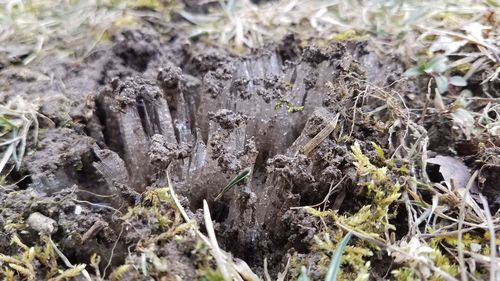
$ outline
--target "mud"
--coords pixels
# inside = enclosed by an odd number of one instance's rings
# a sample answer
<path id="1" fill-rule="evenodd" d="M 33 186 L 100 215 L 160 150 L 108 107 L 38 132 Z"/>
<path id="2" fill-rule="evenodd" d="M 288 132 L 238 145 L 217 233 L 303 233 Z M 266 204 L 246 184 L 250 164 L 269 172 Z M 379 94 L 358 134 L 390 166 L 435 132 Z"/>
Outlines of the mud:
<path id="1" fill-rule="evenodd" d="M 51 57 L 27 78 L 5 73 L 1 75 L 7 95 L 20 94 L 32 99 L 39 98 L 41 110 L 54 124 L 42 124 L 39 143 L 25 161 L 22 170 L 11 175 L 11 181 L 26 176 L 10 193 L 2 193 L 2 227 L 17 219 L 20 223 L 35 211 L 57 221 L 58 228 L 53 238 L 74 263 L 87 262 L 94 251 L 106 259 L 114 247 L 113 267 L 126 260 L 140 259 L 138 241 L 155 233 L 161 233 L 161 227 L 136 214 L 131 225 L 121 226 L 120 215 L 144 202 L 144 192 L 167 186 L 167 168 L 186 208 L 197 218 L 201 218 L 202 200 L 207 199 L 213 214 L 221 247 L 247 262 L 258 272 L 263 272 L 263 261 L 267 258 L 271 274 L 276 274 L 283 266 L 289 253 L 309 254 L 318 221 L 291 207 L 315 204 L 322 201 L 332 185 L 342 180 L 340 188 L 350 195 L 358 195 L 356 172 L 349 149 L 355 139 L 368 148 L 371 141 L 390 147 L 392 154 L 405 136 L 389 135 L 381 124 L 388 116 L 373 114 L 374 118 L 353 115 L 353 107 L 369 112 L 384 104 L 383 100 L 364 101 L 363 93 L 369 87 L 391 87 L 403 97 L 414 95 L 415 85 L 410 81 L 397 81 L 404 69 L 397 58 L 379 57 L 367 41 L 332 42 L 323 48 L 312 39 L 303 49 L 291 34 L 281 42 L 239 56 L 221 48 L 187 39 L 187 35 L 166 24 L 162 28 L 154 27 L 124 30 L 114 35 L 112 46 L 101 46 L 77 65 Z M 195 280 L 195 268 L 184 242 L 168 242 L 159 254 L 186 280 Z M 460 135 L 455 135 L 446 119 L 436 123 L 431 115 L 427 121 L 431 150 L 447 154 Z M 498 181 L 498 162 L 482 169 L 484 193 L 500 199 L 493 183 Z M 216 202 L 214 198 L 229 181 L 247 167 L 252 168 L 252 175 Z M 343 121 L 306 155 L 303 147 L 336 118 L 337 113 Z M 330 207 L 348 209 L 350 205 L 333 195 L 328 203 Z M 97 223 L 100 230 L 85 237 L 85 245 L 81 246 L 81 239 Z M 12 246 L 0 239 L 2 253 L 12 251 Z M 448 138 L 441 138 L 444 130 L 449 130 Z M 16 230 L 0 233 L 4 238 Z M 43 198 L 42 203 L 32 198 Z"/>

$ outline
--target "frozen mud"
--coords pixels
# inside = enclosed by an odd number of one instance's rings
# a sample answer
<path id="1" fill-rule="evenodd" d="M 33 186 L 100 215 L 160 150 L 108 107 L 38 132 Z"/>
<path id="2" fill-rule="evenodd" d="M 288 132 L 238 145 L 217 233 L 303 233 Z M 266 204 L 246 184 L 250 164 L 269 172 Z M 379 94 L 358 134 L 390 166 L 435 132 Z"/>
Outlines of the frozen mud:
<path id="1" fill-rule="evenodd" d="M 127 29 L 115 35 L 111 46 L 99 47 L 82 62 L 75 65 L 51 57 L 36 71 L 20 76 L 8 76 L 4 88 L 9 93 L 21 94 L 32 99 L 39 98 L 42 113 L 55 122 L 56 126 L 42 125 L 40 142 L 26 160 L 22 170 L 11 175 L 11 180 L 24 179 L 14 188 L 26 196 L 59 200 L 66 205 L 56 211 L 53 201 L 44 206 L 30 206 L 27 201 L 15 205 L 11 196 L 3 194 L 3 225 L 17 210 L 25 217 L 36 211 L 55 220 L 59 226 L 54 237 L 73 261 L 86 260 L 95 251 L 106 257 L 118 238 L 114 265 L 124 261 L 128 248 L 149 231 L 137 225 L 125 229 L 126 235 L 119 239 L 123 229 L 115 213 L 137 205 L 144 191 L 167 186 L 167 168 L 185 206 L 195 218 L 201 218 L 202 200 L 208 200 L 221 246 L 259 270 L 266 256 L 272 272 L 278 271 L 288 252 L 307 253 L 317 221 L 290 207 L 320 203 L 332 186 L 342 180 L 341 188 L 348 190 L 348 194 L 356 192 L 357 177 L 348 148 L 352 141 L 338 139 L 344 134 L 360 141 L 394 145 L 402 136 L 390 138 L 386 129 L 365 120 L 363 116 L 353 117 L 354 107 L 376 108 L 382 104 L 364 104 L 360 98 L 367 86 L 393 87 L 403 96 L 414 91 L 416 86 L 409 81 L 398 81 L 403 69 L 397 58 L 379 56 L 366 41 L 335 42 L 323 48 L 313 40 L 302 47 L 291 34 L 281 42 L 240 55 L 200 42 L 193 42 L 173 28 Z M 432 138 L 442 130 L 439 123 L 430 123 L 430 148 L 442 153 L 455 139 Z M 228 182 L 246 168 L 251 168 L 252 174 L 217 201 L 213 200 Z M 484 192 L 499 192 L 490 189 L 498 172 L 498 166 L 484 169 Z M 75 251 L 76 242 L 96 224 L 97 231 L 84 238 L 84 251 Z M 180 245 L 169 245 L 171 255 L 180 255 Z M 332 207 L 341 208 L 342 198 L 332 197 Z M 333 126 L 340 115 L 343 120 L 342 126 Z M 329 125 L 331 130 L 315 143 Z M 1 248 L 10 248 L 2 242 Z"/>

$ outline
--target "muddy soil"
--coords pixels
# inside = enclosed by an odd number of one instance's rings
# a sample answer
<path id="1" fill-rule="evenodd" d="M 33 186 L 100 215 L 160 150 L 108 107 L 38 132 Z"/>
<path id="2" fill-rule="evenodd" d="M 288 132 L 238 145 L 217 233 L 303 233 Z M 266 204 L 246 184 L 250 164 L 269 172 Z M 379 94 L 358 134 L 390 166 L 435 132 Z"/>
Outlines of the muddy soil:
<path id="1" fill-rule="evenodd" d="M 110 270 L 128 259 L 139 258 L 138 241 L 158 231 L 139 218 L 133 225 L 122 225 L 121 215 L 144 200 L 145 191 L 167 186 L 167 168 L 183 204 L 202 226 L 202 203 L 205 198 L 209 203 L 221 247 L 247 263 L 260 274 L 266 257 L 272 275 L 283 269 L 289 253 L 308 254 L 319 221 L 291 207 L 315 204 L 323 200 L 332 186 L 342 180 L 341 187 L 349 195 L 358 195 L 357 178 L 349 148 L 355 139 L 368 148 L 372 141 L 388 148 L 388 153 L 393 153 L 401 142 L 410 140 L 411 136 L 392 135 L 382 121 L 390 120 L 388 116 L 353 116 L 356 107 L 368 113 L 384 105 L 384 101 L 366 103 L 364 93 L 368 87 L 390 87 L 407 102 L 416 106 L 424 104 L 423 97 L 416 96 L 418 87 L 414 82 L 400 79 L 404 68 L 398 58 L 380 56 L 367 41 L 332 42 L 325 47 L 318 41 L 300 42 L 291 34 L 281 42 L 238 55 L 212 44 L 189 40 L 186 34 L 167 23 L 122 31 L 115 34 L 111 45 L 98 47 L 82 61 L 76 63 L 49 56 L 37 67 L 30 70 L 19 68 L 2 72 L 1 79 L 6 96 L 19 95 L 40 103 L 40 112 L 54 122 L 41 121 L 40 140 L 25 160 L 22 169 L 11 173 L 9 182 L 17 182 L 10 192 L 2 192 L 1 236 L 8 237 L 19 230 L 11 225 L 22 222 L 35 211 L 56 221 L 57 226 L 52 237 L 73 263 L 87 263 L 92 253 L 100 254 L 107 265 L 111 248 L 114 252 Z M 162 254 L 185 280 L 194 280 L 195 268 L 185 241 L 170 242 Z M 427 120 L 431 135 L 428 149 L 445 154 L 461 135 L 455 130 L 434 122 L 431 114 Z M 215 197 L 227 183 L 246 168 L 252 168 L 251 176 L 214 202 Z M 483 169 L 485 193 L 497 180 L 488 174 L 498 175 L 498 163 Z M 337 119 L 342 119 L 317 145 L 311 146 L 318 134 Z M 350 205 L 333 195 L 328 206 L 347 210 Z M 0 251 L 6 253 L 14 251 L 6 239 L 1 239 Z M 25 241 L 37 241 L 33 230 L 21 232 Z M 432 136 L 432 131 L 441 132 L 445 128 L 450 130 L 449 139 Z M 97 223 L 98 231 L 82 238 Z"/>

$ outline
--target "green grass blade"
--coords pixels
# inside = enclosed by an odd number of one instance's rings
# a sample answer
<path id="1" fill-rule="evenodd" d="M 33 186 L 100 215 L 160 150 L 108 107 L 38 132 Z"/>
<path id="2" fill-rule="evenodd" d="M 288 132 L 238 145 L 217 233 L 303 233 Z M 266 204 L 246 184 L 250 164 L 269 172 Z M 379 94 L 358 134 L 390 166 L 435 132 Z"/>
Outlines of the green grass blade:
<path id="1" fill-rule="evenodd" d="M 246 168 L 241 172 L 226 185 L 223 189 L 217 196 L 214 200 L 215 201 L 216 201 L 221 198 L 223 194 L 227 192 L 231 189 L 237 184 L 242 181 L 246 178 L 250 176 L 252 172 L 252 170 L 249 166 L 248 168 Z"/>
<path id="2" fill-rule="evenodd" d="M 15 128 L 16 126 L 5 117 L 2 115 L 0 115 L 0 126 L 5 126 L 11 128 Z"/>
<path id="3" fill-rule="evenodd" d="M 0 115 L 0 137 L 5 135 L 10 132 L 13 128 L 16 128 L 15 124 L 12 123 L 6 118 L 2 115 Z"/>
<path id="4" fill-rule="evenodd" d="M 342 254 L 352 235 L 352 232 L 348 232 L 341 241 L 338 246 L 333 256 L 327 273 L 325 279 L 325 281 L 336 281 L 336 277 L 340 266 Z"/>

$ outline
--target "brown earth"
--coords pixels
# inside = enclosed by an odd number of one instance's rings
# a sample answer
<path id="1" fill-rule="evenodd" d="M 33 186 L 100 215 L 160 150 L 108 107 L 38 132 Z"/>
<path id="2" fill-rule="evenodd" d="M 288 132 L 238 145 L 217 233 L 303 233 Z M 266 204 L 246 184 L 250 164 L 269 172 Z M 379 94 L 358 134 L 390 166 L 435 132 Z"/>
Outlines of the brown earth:
<path id="1" fill-rule="evenodd" d="M 82 61 L 76 63 L 49 56 L 31 70 L 16 68 L 2 71 L 0 77 L 6 96 L 21 95 L 40 103 L 40 112 L 55 123 L 42 122 L 38 144 L 25 159 L 22 169 L 9 174 L 9 182 L 18 182 L 10 192 L 1 192 L 0 251 L 7 254 L 15 251 L 7 238 L 17 230 L 4 227 L 17 220 L 22 221 L 35 211 L 55 220 L 58 226 L 52 237 L 73 263 L 87 263 L 93 253 L 99 254 L 107 265 L 110 251 L 114 248 L 112 267 L 122 264 L 125 259 L 139 259 L 141 240 L 158 231 L 144 218 L 131 219 L 128 224 L 122 224 L 121 215 L 144 200 L 144 191 L 167 186 L 167 167 L 183 204 L 202 226 L 202 200 L 208 200 L 221 247 L 247 262 L 258 272 L 262 272 L 263 260 L 267 257 L 272 275 L 282 269 L 290 252 L 308 255 L 319 220 L 291 207 L 315 204 L 322 201 L 332 186 L 342 180 L 341 189 L 348 195 L 346 199 L 333 195 L 327 206 L 353 212 L 360 191 L 357 186 L 358 179 L 349 147 L 357 140 L 363 147 L 371 147 L 370 142 L 378 143 L 390 154 L 396 152 L 399 145 L 416 140 L 419 136 L 402 134 L 404 125 L 396 122 L 397 112 L 375 110 L 389 101 L 366 95 L 367 89 L 384 89 L 403 98 L 392 98 L 398 104 L 406 103 L 413 108 L 422 108 L 425 102 L 415 82 L 401 79 L 404 68 L 398 58 L 380 56 L 368 41 L 333 42 L 324 47 L 321 41 L 311 40 L 303 44 L 290 35 L 281 42 L 240 55 L 201 41 L 193 41 L 168 22 L 137 29 L 127 29 L 115 34 L 111 45 L 98 47 Z M 429 150 L 446 154 L 460 144 L 461 132 L 436 113 L 429 113 L 423 126 L 429 131 Z M 190 249 L 190 241 L 171 241 L 156 254 L 169 261 L 176 274 L 187 280 L 195 279 L 196 262 Z M 481 173 L 484 192 L 489 195 L 494 211 L 500 205 L 498 193 L 492 186 L 498 181 L 498 151 L 485 147 L 492 153 Z M 229 181 L 247 167 L 252 168 L 252 175 L 216 202 L 214 198 Z M 310 151 L 304 148 L 318 133 L 335 119 L 338 113 L 339 123 L 327 137 Z M 20 232 L 22 241 L 37 241 L 37 233 L 30 229 Z M 82 236 L 96 223 L 100 230 L 82 242 Z M 408 116 L 418 122 L 420 114 L 412 112 Z M 364 116 L 355 115 L 355 108 L 366 112 Z"/>

